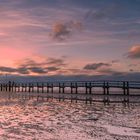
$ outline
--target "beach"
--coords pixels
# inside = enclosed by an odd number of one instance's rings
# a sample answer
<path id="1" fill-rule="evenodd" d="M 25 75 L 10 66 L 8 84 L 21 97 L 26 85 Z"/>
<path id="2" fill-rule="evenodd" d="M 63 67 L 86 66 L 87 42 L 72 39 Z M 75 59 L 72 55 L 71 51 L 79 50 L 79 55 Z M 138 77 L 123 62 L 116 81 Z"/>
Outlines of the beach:
<path id="1" fill-rule="evenodd" d="M 0 100 L 0 139 L 3 140 L 47 140 L 107 140 L 140 140 L 140 104 L 130 104 L 126 106 L 123 104 L 116 104 L 104 105 L 103 103 L 99 103 L 85 104 L 85 102 L 71 103 L 70 101 L 63 101 L 59 102 L 59 101 L 55 99 L 46 101 L 37 101 L 36 98 L 31 99 L 13 98 L 9 99 L 3 96 Z"/>

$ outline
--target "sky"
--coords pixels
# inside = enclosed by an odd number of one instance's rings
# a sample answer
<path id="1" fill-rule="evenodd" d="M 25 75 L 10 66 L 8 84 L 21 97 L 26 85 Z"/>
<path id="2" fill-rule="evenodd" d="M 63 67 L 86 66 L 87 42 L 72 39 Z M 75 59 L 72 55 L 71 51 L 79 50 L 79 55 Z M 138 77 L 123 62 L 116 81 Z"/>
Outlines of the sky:
<path id="1" fill-rule="evenodd" d="M 36 76 L 76 76 L 80 75 L 87 76 L 119 76 L 126 75 L 124 76 L 137 75 L 133 78 L 140 76 L 140 6 L 140 0 L 66 0 L 0 0 L 0 74 L 3 75 Z"/>

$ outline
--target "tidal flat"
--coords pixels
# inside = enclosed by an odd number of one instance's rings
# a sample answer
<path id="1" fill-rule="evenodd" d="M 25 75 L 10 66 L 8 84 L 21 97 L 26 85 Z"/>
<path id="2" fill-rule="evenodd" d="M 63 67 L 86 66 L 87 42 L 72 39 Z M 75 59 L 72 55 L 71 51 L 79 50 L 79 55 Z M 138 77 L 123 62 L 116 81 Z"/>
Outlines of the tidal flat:
<path id="1" fill-rule="evenodd" d="M 38 101 L 34 98 L 35 99 L 26 99 L 16 98 L 10 99 L 2 97 L 0 99 L 0 139 L 3 140 L 140 140 L 140 103 L 134 104 L 130 103 L 130 104 L 126 106 L 123 104 L 118 104 L 116 103 L 108 105 L 104 105 L 103 103 L 99 103 L 85 104 L 84 102 L 72 103 L 68 101 L 63 101 L 59 102 L 58 100 Z"/>

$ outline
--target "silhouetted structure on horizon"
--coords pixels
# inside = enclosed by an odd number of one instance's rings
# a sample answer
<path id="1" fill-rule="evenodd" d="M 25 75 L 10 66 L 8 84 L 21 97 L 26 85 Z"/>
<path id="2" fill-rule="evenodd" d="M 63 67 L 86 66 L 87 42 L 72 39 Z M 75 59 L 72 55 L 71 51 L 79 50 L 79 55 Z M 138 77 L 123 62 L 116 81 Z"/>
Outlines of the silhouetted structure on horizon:
<path id="1" fill-rule="evenodd" d="M 139 91 L 140 89 L 140 82 L 136 81 L 130 81 L 132 82 L 124 81 L 75 81 L 55 82 L 48 82 L 40 83 L 42 82 L 36 83 L 17 83 L 9 81 L 8 83 L 0 83 L 0 92 L 6 92 L 11 94 L 14 93 L 31 93 L 28 95 L 36 96 L 44 98 L 46 97 L 47 98 L 49 97 L 58 98 L 59 100 L 64 99 L 76 100 L 83 100 L 90 103 L 97 101 L 99 101 L 101 100 L 95 100 L 98 96 L 98 98 L 101 97 L 104 99 L 102 101 L 105 102 L 114 102 L 117 100 L 111 101 L 110 99 L 115 97 L 118 98 L 118 97 L 121 98 L 123 97 L 123 102 L 127 102 L 131 101 L 128 99 L 131 97 L 140 97 L 140 92 L 135 93 L 131 93 L 130 90 L 135 90 Z M 113 93 L 111 90 L 113 89 L 119 90 L 121 91 L 117 92 Z M 96 88 L 100 89 L 101 92 L 99 94 L 96 89 Z"/>

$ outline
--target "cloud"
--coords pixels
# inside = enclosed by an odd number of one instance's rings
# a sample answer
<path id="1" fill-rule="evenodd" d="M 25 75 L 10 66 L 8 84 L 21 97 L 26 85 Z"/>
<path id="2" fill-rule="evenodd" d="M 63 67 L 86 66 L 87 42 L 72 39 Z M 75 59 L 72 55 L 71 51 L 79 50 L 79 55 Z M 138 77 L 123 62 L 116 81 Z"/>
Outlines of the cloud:
<path id="1" fill-rule="evenodd" d="M 66 65 L 63 59 L 63 57 L 61 58 L 42 58 L 38 60 L 37 58 L 37 60 L 33 59 L 27 59 L 21 60 L 21 61 L 16 63 L 16 67 L 8 67 L 0 66 L 0 70 L 1 74 L 6 74 L 4 73 L 10 74 L 27 75 L 42 75 L 51 74 L 52 72 L 55 73 L 59 70 L 60 70 Z"/>
<path id="2" fill-rule="evenodd" d="M 134 72 L 134 69 L 129 69 L 130 72 Z"/>
<path id="3" fill-rule="evenodd" d="M 69 36 L 71 31 L 70 30 L 67 26 L 61 23 L 57 23 L 59 24 L 55 24 L 53 28 L 53 38 L 55 39 L 62 40 Z"/>
<path id="4" fill-rule="evenodd" d="M 53 67 L 55 66 L 51 67 L 47 67 L 46 69 L 49 71 L 56 71 L 60 69 L 61 68 Z"/>
<path id="5" fill-rule="evenodd" d="M 63 59 L 49 58 L 48 57 L 46 64 L 56 66 L 65 66 L 67 64 L 65 64 Z"/>
<path id="6" fill-rule="evenodd" d="M 16 72 L 20 74 L 24 74 L 22 75 L 29 74 L 30 73 L 28 69 L 25 67 L 21 67 L 17 68 Z"/>
<path id="7" fill-rule="evenodd" d="M 25 68 L 25 75 L 27 70 L 28 71 L 31 73 L 40 74 L 48 74 L 50 72 L 55 72 L 60 69 L 62 68 L 62 66 L 66 65 L 64 62 L 64 60 L 60 58 L 47 58 L 47 59 L 39 61 L 36 61 L 31 59 L 27 59 L 23 60 L 23 62 L 19 64 L 18 63 L 18 68 L 19 66 L 21 70 L 22 67 L 23 71 Z M 23 72 L 22 74 L 24 74 Z"/>
<path id="8" fill-rule="evenodd" d="M 88 73 L 88 75 L 97 75 L 110 76 L 108 75 L 119 76 L 124 75 L 126 72 L 114 69 L 113 64 L 118 62 L 117 60 L 113 60 L 115 61 L 112 63 L 113 62 L 108 63 L 100 62 L 101 63 L 96 63 L 88 64 L 84 66 L 83 70 L 86 70 L 84 72 L 85 74 Z"/>
<path id="9" fill-rule="evenodd" d="M 19 68 L 5 67 L 1 66 L 0 68 L 0 72 L 9 73 L 14 73 L 25 74 L 29 74 L 29 72 L 27 68 L 22 68 L 24 67 Z"/>
<path id="10" fill-rule="evenodd" d="M 133 46 L 127 54 L 127 57 L 133 59 L 140 59 L 140 44 L 138 45 Z"/>
<path id="11" fill-rule="evenodd" d="M 119 60 L 115 59 L 117 60 L 112 60 L 111 63 L 114 64 L 119 63 L 121 61 Z"/>
<path id="12" fill-rule="evenodd" d="M 25 59 L 15 64 L 20 67 L 29 67 L 27 68 L 34 67 L 40 67 L 44 66 L 42 67 L 51 66 L 65 66 L 66 65 L 63 59 L 64 58 L 43 58 L 43 60 L 39 60 L 29 59 Z"/>
<path id="13" fill-rule="evenodd" d="M 35 60 L 29 59 L 24 59 L 22 62 L 18 63 L 18 66 L 23 67 L 34 67 L 42 65 L 41 63 L 37 63 Z"/>
<path id="14" fill-rule="evenodd" d="M 17 69 L 9 67 L 2 67 L 1 65 L 0 70 L 2 72 L 16 72 L 17 70 Z"/>
<path id="15" fill-rule="evenodd" d="M 92 73 L 93 71 L 95 72 L 91 74 L 96 75 L 105 75 L 103 76 L 107 75 L 110 75 L 119 76 L 124 74 L 126 72 L 123 72 L 115 70 L 111 67 L 113 65 L 110 63 L 104 63 L 103 62 L 99 63 L 87 64 L 84 68 L 84 70 L 90 70 Z M 115 62 L 116 64 L 116 61 Z"/>
<path id="16" fill-rule="evenodd" d="M 96 70 L 104 66 L 108 67 L 112 65 L 111 64 L 105 63 L 92 63 L 94 64 L 89 64 L 85 65 L 83 69 L 90 70 Z"/>
<path id="17" fill-rule="evenodd" d="M 47 72 L 47 70 L 45 68 L 41 67 L 30 67 L 28 68 L 31 72 L 39 74 L 46 74 Z"/>
<path id="18" fill-rule="evenodd" d="M 82 26 L 83 26 L 81 22 L 69 21 L 70 22 L 62 23 L 58 23 L 54 24 L 53 28 L 52 29 L 52 33 L 51 31 L 50 36 L 54 39 L 61 41 L 66 39 L 73 34 L 74 34 L 75 31 L 81 31 L 82 30 Z"/>
<path id="19" fill-rule="evenodd" d="M 99 73 L 103 75 L 109 75 L 120 76 L 125 74 L 125 72 L 123 72 L 117 71 L 111 68 L 102 68 L 98 70 Z"/>
<path id="20" fill-rule="evenodd" d="M 91 9 L 85 14 L 85 19 L 86 19 L 101 20 L 107 18 L 107 19 L 114 18 L 114 14 L 115 16 L 118 12 L 119 14 L 120 8 L 121 6 L 117 4 L 111 4 L 108 6 L 106 6 L 95 10 Z M 121 9 L 122 11 L 122 8 Z"/>

